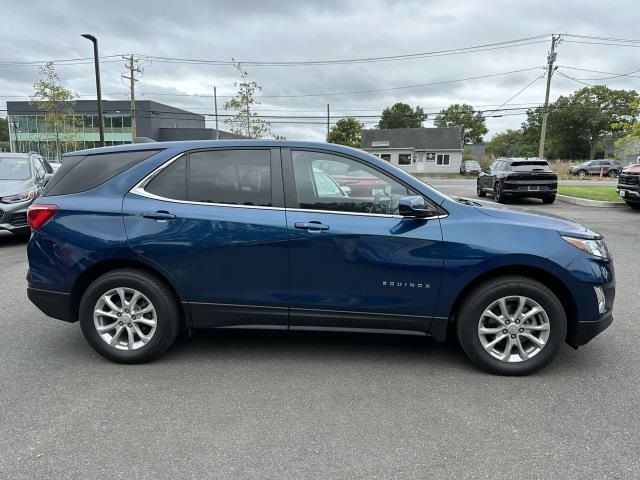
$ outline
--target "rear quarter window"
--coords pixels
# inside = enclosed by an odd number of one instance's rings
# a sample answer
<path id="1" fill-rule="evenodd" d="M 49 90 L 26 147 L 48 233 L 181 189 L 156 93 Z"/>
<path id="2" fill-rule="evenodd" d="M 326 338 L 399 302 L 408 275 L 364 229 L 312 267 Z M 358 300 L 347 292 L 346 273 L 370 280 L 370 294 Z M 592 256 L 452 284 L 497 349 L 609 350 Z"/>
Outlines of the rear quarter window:
<path id="1" fill-rule="evenodd" d="M 97 187 L 110 179 L 159 152 L 161 150 L 144 150 L 140 151 L 129 151 L 79 156 L 65 157 L 61 165 L 48 184 L 42 196 L 51 196 L 64 195 L 83 192 Z"/>

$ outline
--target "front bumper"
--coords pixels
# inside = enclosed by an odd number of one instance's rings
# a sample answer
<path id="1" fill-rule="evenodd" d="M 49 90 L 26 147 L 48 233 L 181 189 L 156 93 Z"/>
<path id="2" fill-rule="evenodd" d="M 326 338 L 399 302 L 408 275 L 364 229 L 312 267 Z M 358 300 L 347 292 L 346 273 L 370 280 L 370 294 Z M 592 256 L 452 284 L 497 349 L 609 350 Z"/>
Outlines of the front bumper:
<path id="1" fill-rule="evenodd" d="M 46 315 L 50 317 L 71 323 L 77 321 L 77 315 L 74 311 L 72 299 L 71 295 L 66 293 L 56 292 L 28 287 L 27 291 L 27 295 L 30 301 Z"/>
<path id="2" fill-rule="evenodd" d="M 617 189 L 618 194 L 626 201 L 635 203 L 640 201 L 640 186 L 629 186 L 622 184 L 618 184 Z"/>
<path id="3" fill-rule="evenodd" d="M 27 202 L 16 204 L 8 204 L 0 203 L 0 230 L 3 230 L 18 234 L 27 233 L 30 231 L 27 221 L 27 210 L 32 202 Z"/>
<path id="4" fill-rule="evenodd" d="M 567 333 L 566 343 L 576 349 L 580 346 L 584 345 L 603 331 L 610 326 L 613 320 L 613 313 L 610 311 L 596 321 L 577 321 Z"/>

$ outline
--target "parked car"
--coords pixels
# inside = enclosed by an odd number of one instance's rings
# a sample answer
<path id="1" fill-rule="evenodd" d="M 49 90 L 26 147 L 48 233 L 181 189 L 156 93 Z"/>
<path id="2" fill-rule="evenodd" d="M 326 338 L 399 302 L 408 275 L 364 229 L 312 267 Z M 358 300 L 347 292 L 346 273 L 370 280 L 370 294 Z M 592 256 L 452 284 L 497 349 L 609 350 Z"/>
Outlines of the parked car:
<path id="1" fill-rule="evenodd" d="M 377 177 L 371 175 L 367 172 L 360 169 L 357 166 L 353 167 L 328 160 L 324 161 L 320 161 L 317 165 L 342 187 L 345 192 L 353 196 L 374 196 L 384 188 L 384 184 L 379 181 Z"/>
<path id="2" fill-rule="evenodd" d="M 478 175 L 481 171 L 481 166 L 477 161 L 473 160 L 466 160 L 462 162 L 460 168 L 460 174 L 464 175 L 469 174 L 473 174 Z"/>
<path id="3" fill-rule="evenodd" d="M 616 160 L 606 160 L 595 160 L 587 161 L 577 165 L 573 166 L 569 169 L 570 173 L 577 176 L 582 177 L 589 175 L 600 175 L 602 169 L 604 175 L 611 177 L 617 177 L 622 169 L 622 163 Z"/>
<path id="4" fill-rule="evenodd" d="M 635 209 L 640 209 L 640 164 L 634 164 L 624 169 L 618 178 L 617 190 L 619 194 L 625 201 L 627 205 Z"/>
<path id="5" fill-rule="evenodd" d="M 53 170 L 47 161 L 37 154 L 33 153 L 0 153 L 0 230 L 7 231 L 17 235 L 28 234 L 30 230 L 27 221 L 27 209 L 32 203 L 52 176 Z"/>
<path id="6" fill-rule="evenodd" d="M 557 189 L 557 176 L 550 168 L 547 162 L 541 159 L 513 158 L 499 158 L 486 170 L 479 175 L 477 181 L 477 193 L 479 197 L 484 197 L 487 193 L 493 196 L 497 202 L 503 203 L 509 198 L 540 198 L 545 203 L 551 204 L 555 201 Z"/>
<path id="7" fill-rule="evenodd" d="M 84 336 L 98 353 L 116 362 L 135 363 L 153 360 L 169 348 L 181 329 L 214 328 L 260 328 L 290 330 L 328 330 L 422 334 L 442 341 L 453 332 L 472 361 L 489 372 L 511 375 L 529 374 L 551 362 L 563 342 L 577 348 L 610 326 L 615 290 L 613 263 L 602 237 L 586 227 L 557 218 L 480 206 L 468 200 L 453 199 L 395 167 L 362 151 L 338 145 L 301 142 L 241 141 L 134 144 L 69 153 L 40 198 L 30 207 L 28 217 L 33 232 L 28 245 L 28 296 L 45 314 L 69 322 L 79 321 Z M 384 185 L 383 192 L 361 196 L 347 195 L 322 167 L 336 161 L 349 171 L 358 168 Z"/>

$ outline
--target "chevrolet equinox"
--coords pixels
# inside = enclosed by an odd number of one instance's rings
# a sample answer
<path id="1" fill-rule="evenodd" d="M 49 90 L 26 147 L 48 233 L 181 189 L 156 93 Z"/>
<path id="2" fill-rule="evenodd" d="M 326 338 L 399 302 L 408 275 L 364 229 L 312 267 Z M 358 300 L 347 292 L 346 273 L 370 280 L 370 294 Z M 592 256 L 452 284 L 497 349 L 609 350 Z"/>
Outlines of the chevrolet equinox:
<path id="1" fill-rule="evenodd" d="M 181 329 L 224 328 L 382 332 L 428 335 L 440 341 L 454 334 L 472 363 L 489 372 L 507 375 L 529 374 L 550 363 L 564 341 L 576 349 L 611 325 L 615 287 L 613 263 L 601 235 L 581 225 L 561 219 L 510 210 L 485 207 L 470 200 L 450 198 L 386 162 L 357 149 L 329 144 L 282 141 L 200 141 L 139 144 L 71 152 L 27 213 L 32 234 L 28 247 L 28 297 L 44 314 L 69 322 L 79 321 L 84 337 L 99 354 L 118 363 L 139 363 L 155 359 L 172 345 Z"/>

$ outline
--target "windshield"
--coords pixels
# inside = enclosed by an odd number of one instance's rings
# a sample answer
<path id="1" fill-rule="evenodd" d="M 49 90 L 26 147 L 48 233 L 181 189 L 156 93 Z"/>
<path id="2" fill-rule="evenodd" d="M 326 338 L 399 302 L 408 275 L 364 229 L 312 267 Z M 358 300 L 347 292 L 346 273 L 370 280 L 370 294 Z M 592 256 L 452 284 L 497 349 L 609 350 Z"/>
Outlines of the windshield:
<path id="1" fill-rule="evenodd" d="M 31 176 L 31 172 L 28 158 L 18 158 L 4 157 L 0 159 L 0 180 L 28 180 Z"/>
<path id="2" fill-rule="evenodd" d="M 469 167 L 480 167 L 479 163 L 476 161 L 467 161 L 466 164 Z"/>

